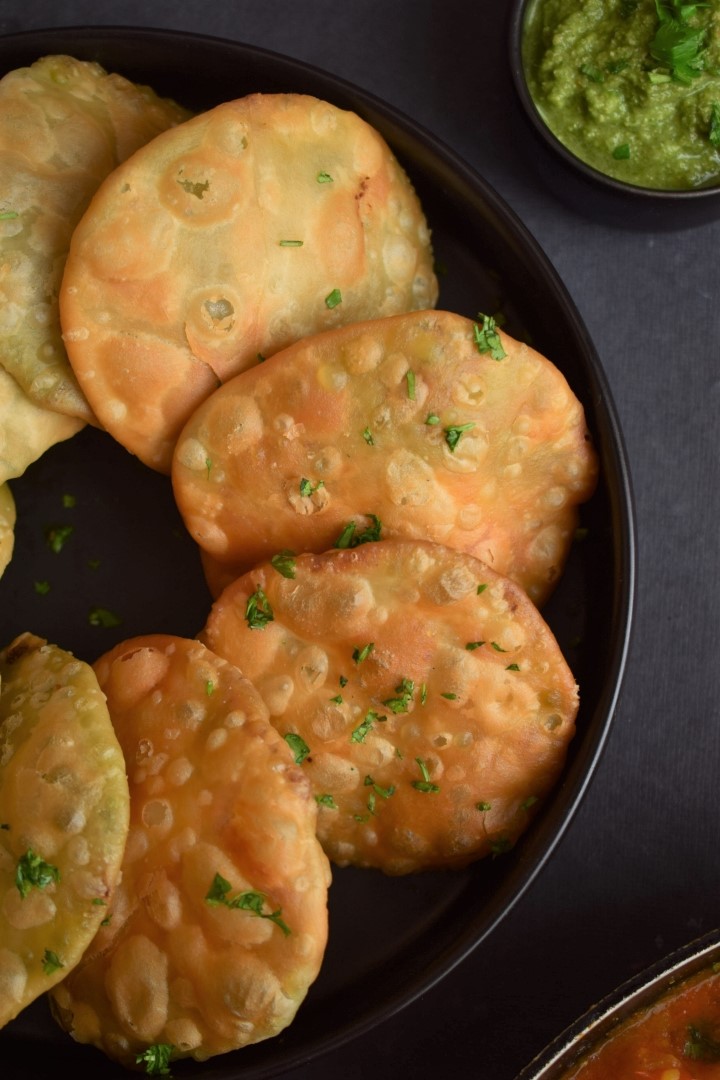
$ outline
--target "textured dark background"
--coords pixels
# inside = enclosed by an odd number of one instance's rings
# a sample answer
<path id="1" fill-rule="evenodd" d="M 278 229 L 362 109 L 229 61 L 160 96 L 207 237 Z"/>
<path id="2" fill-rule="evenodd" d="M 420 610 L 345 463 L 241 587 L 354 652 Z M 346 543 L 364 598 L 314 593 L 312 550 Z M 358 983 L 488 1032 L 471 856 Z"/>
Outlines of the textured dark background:
<path id="1" fill-rule="evenodd" d="M 100 0 L 0 0 L 0 33 L 62 25 L 140 25 L 200 32 L 257 45 L 318 65 L 383 98 L 443 140 L 493 185 L 530 229 L 564 280 L 597 346 L 623 426 L 635 488 L 639 544 L 639 585 L 633 648 L 611 737 L 587 796 L 548 866 L 488 941 L 431 991 L 372 1032 L 318 1061 L 284 1074 L 291 1080 L 408 1076 L 509 1080 L 556 1032 L 612 987 L 674 948 L 720 924 L 720 860 L 717 856 L 720 711 L 718 523 L 720 511 L 717 411 L 720 398 L 718 270 L 720 223 L 676 230 L 623 229 L 570 209 L 536 172 L 536 155 L 513 92 L 506 51 L 507 0 L 251 0 L 113 3 Z"/>

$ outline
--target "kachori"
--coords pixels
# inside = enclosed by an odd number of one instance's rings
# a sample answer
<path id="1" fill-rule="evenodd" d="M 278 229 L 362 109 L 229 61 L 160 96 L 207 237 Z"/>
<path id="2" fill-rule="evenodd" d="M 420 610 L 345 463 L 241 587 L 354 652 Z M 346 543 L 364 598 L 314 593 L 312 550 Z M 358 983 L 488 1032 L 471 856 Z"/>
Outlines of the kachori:
<path id="1" fill-rule="evenodd" d="M 16 519 L 16 510 L 13 496 L 8 483 L 1 483 L 0 488 L 0 577 L 10 563 L 14 548 L 14 531 Z"/>
<path id="2" fill-rule="evenodd" d="M 176 500 L 191 535 L 209 556 L 210 583 L 235 576 L 281 549 L 319 552 L 354 541 L 375 523 L 383 538 L 429 539 L 472 554 L 519 583 L 537 604 L 544 603 L 560 576 L 578 524 L 578 505 L 590 496 L 596 483 L 597 463 L 581 405 L 559 370 L 540 353 L 497 328 L 492 318 L 470 319 L 445 311 L 423 311 L 349 325 L 301 341 L 225 384 L 197 409 L 182 432 L 175 452 L 172 474 Z"/>
<path id="3" fill-rule="evenodd" d="M 193 410 L 222 382 L 308 334 L 356 320 L 434 306 L 437 294 L 428 226 L 409 179 L 380 135 L 356 114 L 303 94 L 255 94 L 217 106 L 160 135 L 118 168 L 104 181 L 74 233 L 63 281 L 60 305 L 64 339 L 75 374 L 102 425 L 123 445 L 151 467 L 167 473 L 176 436 Z"/>
<path id="4" fill-rule="evenodd" d="M 336 864 L 375 867 L 394 875 L 429 869 L 461 867 L 482 856 L 511 848 L 558 776 L 573 732 L 578 702 L 578 688 L 553 635 L 533 603 L 519 587 L 472 556 L 426 541 L 378 541 L 322 554 L 281 554 L 230 584 L 214 604 L 200 640 L 242 669 L 264 698 L 273 724 L 288 742 L 309 779 L 319 805 L 318 834 L 328 855 Z"/>
<path id="5" fill-rule="evenodd" d="M 60 648 L 26 632 L 0 653 L 0 1026 L 10 1022 L 24 1007 L 71 972 L 105 918 L 118 876 L 128 830 L 129 796 L 123 757 L 113 730 L 105 701 L 92 668 Z"/>
<path id="6" fill-rule="evenodd" d="M 0 362 L 35 404 L 92 422 L 94 415 L 71 370 L 61 336 L 58 309 L 58 293 L 71 234 L 96 188 L 117 164 L 164 129 L 189 117 L 189 113 L 173 102 L 158 97 L 150 88 L 136 85 L 121 76 L 106 72 L 99 64 L 54 54 L 6 74 L 0 81 L 0 235 L 3 255 L 0 259 Z"/>
<path id="7" fill-rule="evenodd" d="M 275 1035 L 290 1022 L 319 970 L 327 937 L 327 894 L 330 868 L 315 835 L 317 808 L 307 779 L 294 763 L 288 747 L 268 722 L 266 707 L 253 687 L 233 666 L 210 652 L 199 642 L 162 634 L 124 641 L 98 660 L 95 666 L 127 762 L 131 797 L 131 822 L 121 881 L 104 925 L 77 968 L 53 993 L 53 1007 L 58 1020 L 78 1041 L 92 1043 L 128 1067 L 156 1045 L 169 1047 L 172 1059 L 189 1056 L 201 1060 Z"/>

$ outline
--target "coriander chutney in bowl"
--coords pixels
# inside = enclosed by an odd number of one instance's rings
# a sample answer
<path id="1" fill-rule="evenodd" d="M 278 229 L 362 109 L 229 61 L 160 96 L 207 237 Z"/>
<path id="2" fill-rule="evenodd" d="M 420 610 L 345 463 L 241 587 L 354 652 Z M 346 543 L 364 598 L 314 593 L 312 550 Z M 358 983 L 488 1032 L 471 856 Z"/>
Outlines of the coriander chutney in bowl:
<path id="1" fill-rule="evenodd" d="M 572 183 L 584 185 L 573 200 L 584 209 L 616 211 L 610 216 L 637 215 L 655 226 L 692 224 L 695 219 L 715 217 L 720 211 L 720 4 L 665 0 L 522 0 L 514 5 L 510 33 L 510 59 L 515 86 L 528 120 L 559 169 L 551 181 L 560 194 L 573 196 Z"/>

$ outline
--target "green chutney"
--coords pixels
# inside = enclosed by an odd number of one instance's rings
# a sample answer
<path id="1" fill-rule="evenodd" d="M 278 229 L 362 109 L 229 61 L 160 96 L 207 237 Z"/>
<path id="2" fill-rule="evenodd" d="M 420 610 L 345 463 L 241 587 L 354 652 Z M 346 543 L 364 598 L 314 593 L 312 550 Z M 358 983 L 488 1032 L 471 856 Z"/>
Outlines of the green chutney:
<path id="1" fill-rule="evenodd" d="M 523 31 L 522 56 L 525 78 L 539 114 L 555 136 L 577 157 L 605 175 L 642 187 L 667 190 L 702 188 L 720 181 L 720 0 L 691 4 L 669 0 L 536 0 L 529 4 Z"/>

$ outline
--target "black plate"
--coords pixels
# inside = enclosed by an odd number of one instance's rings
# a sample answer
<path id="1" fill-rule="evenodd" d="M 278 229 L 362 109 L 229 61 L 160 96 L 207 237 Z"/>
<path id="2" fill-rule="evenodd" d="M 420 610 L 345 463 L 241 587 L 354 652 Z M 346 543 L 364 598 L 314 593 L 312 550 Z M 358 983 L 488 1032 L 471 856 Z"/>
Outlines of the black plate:
<path id="1" fill-rule="evenodd" d="M 511 334 L 528 338 L 560 367 L 583 403 L 600 456 L 602 475 L 597 492 L 582 512 L 587 539 L 575 545 L 565 576 L 545 613 L 580 683 L 582 701 L 576 734 L 562 782 L 514 851 L 453 874 L 431 873 L 393 880 L 373 871 L 336 870 L 330 896 L 330 940 L 322 971 L 291 1027 L 275 1039 L 202 1064 L 178 1063 L 172 1073 L 199 1077 L 268 1078 L 342 1044 L 391 1016 L 444 976 L 490 934 L 548 859 L 578 806 L 605 742 L 625 665 L 634 595 L 634 528 L 629 477 L 621 435 L 601 365 L 572 301 L 545 255 L 499 196 L 459 158 L 410 120 L 350 84 L 291 59 L 240 44 L 178 32 L 116 28 L 68 28 L 12 35 L 0 40 L 0 73 L 59 51 L 98 62 L 198 110 L 253 91 L 310 93 L 357 112 L 383 133 L 415 183 L 432 229 L 441 282 L 440 306 L 468 316 L 503 310 Z M 15 556 L 0 584 L 0 643 L 28 628 L 91 662 L 118 641 L 139 633 L 166 632 L 192 636 L 203 626 L 209 602 L 195 549 L 182 528 L 166 478 L 150 471 L 103 434 L 89 429 L 51 450 L 12 485 L 18 509 Z M 26 1074 L 28 1062 L 51 1062 L 53 1076 L 66 1067 L 75 1078 L 120 1075 L 96 1050 L 77 1046 L 55 1027 L 41 999 L 0 1033 L 0 1064 L 4 1080 Z M 59 555 L 48 549 L 46 529 L 71 524 L 73 532 Z M 91 626 L 89 610 L 99 605 L 122 617 L 120 627 Z M 49 581 L 50 592 L 38 595 L 35 581 Z"/>

